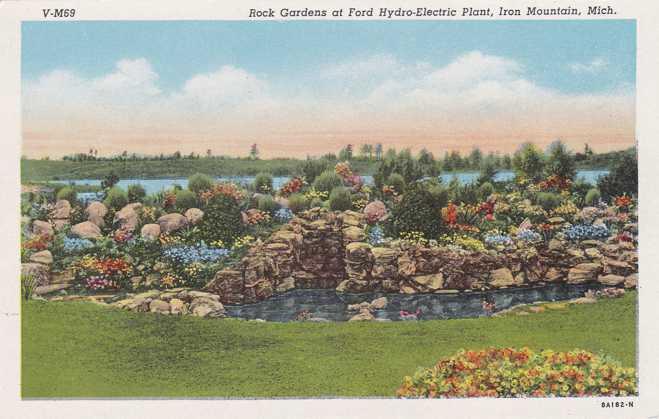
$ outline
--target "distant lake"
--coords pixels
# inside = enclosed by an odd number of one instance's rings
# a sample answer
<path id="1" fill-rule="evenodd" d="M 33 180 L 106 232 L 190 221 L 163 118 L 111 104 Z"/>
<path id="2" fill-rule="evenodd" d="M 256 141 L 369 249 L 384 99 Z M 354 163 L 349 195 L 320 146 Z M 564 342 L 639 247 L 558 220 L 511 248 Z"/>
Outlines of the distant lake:
<path id="1" fill-rule="evenodd" d="M 118 182 L 117 186 L 126 189 L 129 185 L 138 184 L 142 185 L 148 194 L 154 193 L 169 189 L 175 185 L 178 185 L 183 188 L 187 188 L 187 178 L 172 178 L 144 179 L 137 178 L 133 179 L 123 179 Z M 456 177 L 461 184 L 468 184 L 474 182 L 479 177 L 479 172 L 457 172 L 453 173 L 444 173 L 439 176 L 445 184 L 449 182 Z M 583 170 L 577 172 L 577 178 L 582 180 L 590 184 L 596 184 L 598 178 L 609 173 L 609 170 Z M 253 183 L 255 176 L 224 176 L 215 178 L 219 181 L 232 182 L 243 185 L 247 185 Z M 78 179 L 76 180 L 67 180 L 62 182 L 79 185 L 100 185 L 101 179 Z M 506 181 L 514 178 L 514 173 L 511 171 L 500 171 L 495 177 L 495 181 Z M 278 177 L 273 177 L 273 185 L 274 189 L 279 189 L 292 177 L 288 176 L 280 176 Z M 96 193 L 78 193 L 80 199 L 93 199 Z M 374 181 L 372 176 L 362 176 L 366 185 L 373 185 Z"/>

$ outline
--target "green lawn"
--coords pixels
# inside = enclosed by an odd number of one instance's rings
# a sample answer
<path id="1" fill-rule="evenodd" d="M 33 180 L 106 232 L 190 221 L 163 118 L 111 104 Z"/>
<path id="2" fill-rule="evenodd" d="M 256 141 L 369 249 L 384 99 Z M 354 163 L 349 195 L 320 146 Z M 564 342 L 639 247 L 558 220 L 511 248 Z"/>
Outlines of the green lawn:
<path id="1" fill-rule="evenodd" d="M 557 350 L 583 349 L 610 354 L 627 366 L 635 366 L 636 330 L 636 292 L 631 292 L 622 298 L 524 316 L 510 315 L 498 318 L 382 323 L 263 323 L 130 313 L 81 302 L 49 303 L 34 301 L 24 304 L 22 316 L 22 397 L 124 397 L 135 396 L 196 397 L 200 396 L 247 397 L 393 396 L 404 375 L 412 374 L 418 366 L 430 366 L 439 358 L 453 353 L 461 348 L 479 349 L 488 346 L 528 346 L 533 349 L 550 348 Z"/>

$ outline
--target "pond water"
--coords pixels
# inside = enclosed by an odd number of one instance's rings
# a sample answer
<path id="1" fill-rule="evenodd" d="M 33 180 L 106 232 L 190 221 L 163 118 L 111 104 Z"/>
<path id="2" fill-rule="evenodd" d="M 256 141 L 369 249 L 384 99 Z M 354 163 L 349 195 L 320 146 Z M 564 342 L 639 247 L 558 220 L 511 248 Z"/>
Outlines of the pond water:
<path id="1" fill-rule="evenodd" d="M 119 181 L 118 186 L 124 189 L 133 184 L 141 184 L 145 189 L 148 194 L 156 193 L 170 188 L 175 185 L 179 185 L 183 188 L 187 188 L 187 178 L 171 178 L 149 179 L 136 179 L 123 179 Z M 443 182 L 448 183 L 455 177 L 461 184 L 468 184 L 474 182 L 479 176 L 479 172 L 457 172 L 455 173 L 446 173 L 439 175 Z M 608 170 L 582 170 L 577 172 L 577 178 L 581 179 L 590 184 L 596 184 L 598 177 L 608 174 Z M 229 181 L 244 185 L 253 183 L 255 176 L 224 176 L 215 178 L 219 181 Z M 67 180 L 62 182 L 80 185 L 101 185 L 101 179 L 77 179 L 75 180 Z M 505 181 L 513 179 L 514 175 L 513 171 L 500 171 L 495 177 L 495 181 Z M 287 176 L 273 177 L 273 185 L 274 189 L 279 189 L 291 178 Z M 80 199 L 85 200 L 94 199 L 97 195 L 94 193 L 78 193 Z M 364 181 L 368 186 L 374 183 L 372 176 L 363 176 Z"/>
<path id="2" fill-rule="evenodd" d="M 559 301 L 582 297 L 588 289 L 599 289 L 603 286 L 596 284 L 581 284 L 577 285 L 553 284 L 538 287 L 502 289 L 483 292 L 467 292 L 451 294 L 387 294 L 381 293 L 339 294 L 331 289 L 297 289 L 254 304 L 235 306 L 224 306 L 228 316 L 249 319 L 261 319 L 269 321 L 284 322 L 295 320 L 297 314 L 307 310 L 313 318 L 319 321 L 347 321 L 358 312 L 347 310 L 348 305 L 372 300 L 385 295 L 388 303 L 385 309 L 377 310 L 373 313 L 377 321 L 401 321 L 401 310 L 412 314 L 420 310 L 420 320 L 484 317 L 490 314 L 483 307 L 483 301 L 494 304 L 493 313 L 521 304 L 527 304 L 542 301 Z"/>

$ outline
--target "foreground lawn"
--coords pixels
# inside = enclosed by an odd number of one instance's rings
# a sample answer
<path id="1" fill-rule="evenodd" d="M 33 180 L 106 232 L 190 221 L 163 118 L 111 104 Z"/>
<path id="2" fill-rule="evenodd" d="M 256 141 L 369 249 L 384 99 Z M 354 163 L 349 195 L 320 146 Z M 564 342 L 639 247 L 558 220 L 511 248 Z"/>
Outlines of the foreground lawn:
<path id="1" fill-rule="evenodd" d="M 450 355 L 462 348 L 478 349 L 489 346 L 527 346 L 533 349 L 569 350 L 577 348 L 610 354 L 628 367 L 636 365 L 636 292 L 631 292 L 622 298 L 523 316 L 512 315 L 496 318 L 383 323 L 263 323 L 130 313 L 82 302 L 47 303 L 34 301 L 24 304 L 22 316 L 22 397 L 138 397 L 142 396 L 185 397 L 211 396 L 222 397 L 248 397 L 393 396 L 403 377 L 412 373 L 420 366 L 430 366 L 440 357 Z"/>

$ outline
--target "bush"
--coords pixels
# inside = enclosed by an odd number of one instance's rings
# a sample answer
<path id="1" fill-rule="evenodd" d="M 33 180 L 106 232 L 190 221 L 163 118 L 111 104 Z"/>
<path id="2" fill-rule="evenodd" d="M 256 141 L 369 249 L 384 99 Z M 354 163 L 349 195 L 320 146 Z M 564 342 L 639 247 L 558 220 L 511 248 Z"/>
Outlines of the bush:
<path id="1" fill-rule="evenodd" d="M 557 207 L 561 204 L 561 198 L 559 194 L 548 192 L 539 192 L 536 196 L 536 203 L 544 209 L 548 211 Z"/>
<path id="2" fill-rule="evenodd" d="M 272 214 L 276 210 L 279 208 L 279 204 L 275 201 L 271 195 L 264 195 L 258 197 L 257 202 L 257 208 L 262 211 Z"/>
<path id="3" fill-rule="evenodd" d="M 494 191 L 495 190 L 493 185 L 489 182 L 484 182 L 479 188 L 479 192 L 481 200 L 486 200 Z"/>
<path id="4" fill-rule="evenodd" d="M 576 169 L 575 158 L 561 141 L 556 141 L 549 146 L 549 155 L 545 170 L 547 177 L 556 176 L 565 179 L 573 180 L 576 174 Z"/>
<path id="5" fill-rule="evenodd" d="M 188 178 L 188 189 L 194 193 L 198 194 L 203 191 L 210 190 L 214 184 L 214 180 L 210 176 L 200 173 L 196 173 Z"/>
<path id="6" fill-rule="evenodd" d="M 65 200 L 69 202 L 70 204 L 74 204 L 76 202 L 77 198 L 77 193 L 72 187 L 66 186 L 64 187 L 63 187 L 58 191 L 56 196 L 58 200 Z"/>
<path id="7" fill-rule="evenodd" d="M 316 178 L 322 173 L 326 171 L 330 170 L 330 163 L 325 159 L 307 159 L 303 164 L 301 169 L 304 177 L 309 184 L 313 184 Z"/>
<path id="8" fill-rule="evenodd" d="M 598 188 L 592 188 L 586 193 L 584 201 L 587 206 L 592 206 L 596 205 L 599 201 L 601 197 L 601 194 Z"/>
<path id="9" fill-rule="evenodd" d="M 635 368 L 624 368 L 617 362 L 607 357 L 602 357 L 583 350 L 576 350 L 568 352 L 556 352 L 549 350 L 536 353 L 526 347 L 519 350 L 512 348 L 489 348 L 481 351 L 462 350 L 452 357 L 442 359 L 433 367 L 420 369 L 412 376 L 405 377 L 402 385 L 397 391 L 397 396 L 405 398 L 492 397 L 537 397 L 558 396 L 562 397 L 613 396 L 629 396 L 637 394 L 636 373 Z"/>
<path id="10" fill-rule="evenodd" d="M 218 240 L 222 241 L 226 246 L 230 246 L 236 238 L 243 235 L 245 228 L 242 221 L 241 208 L 237 200 L 230 196 L 225 194 L 218 194 L 211 197 L 204 209 L 204 216 L 199 226 L 201 238 L 207 243 L 211 243 Z"/>
<path id="11" fill-rule="evenodd" d="M 299 193 L 294 193 L 288 198 L 289 208 L 293 213 L 297 213 L 306 210 L 308 207 L 308 201 L 304 195 Z"/>
<path id="12" fill-rule="evenodd" d="M 273 181 L 272 176 L 268 173 L 258 173 L 254 180 L 254 188 L 256 192 L 261 193 L 271 193 L 273 189 Z"/>
<path id="13" fill-rule="evenodd" d="M 399 194 L 403 194 L 405 190 L 405 180 L 402 175 L 401 175 L 397 173 L 392 173 L 387 179 L 386 184 L 394 188 L 395 192 Z"/>
<path id="14" fill-rule="evenodd" d="M 317 197 L 315 197 L 310 201 L 309 206 L 309 208 L 323 207 L 325 202 L 321 198 Z"/>
<path id="15" fill-rule="evenodd" d="M 607 201 L 614 197 L 626 194 L 632 196 L 637 196 L 638 192 L 638 170 L 636 150 L 630 152 L 625 153 L 621 159 L 614 166 L 612 170 L 608 175 L 601 177 L 598 181 L 598 187 L 603 198 Z"/>
<path id="16" fill-rule="evenodd" d="M 392 236 L 398 236 L 403 232 L 411 232 L 415 231 L 420 232 L 427 238 L 437 238 L 443 228 L 443 223 L 440 215 L 442 207 L 446 206 L 448 200 L 447 191 L 433 182 L 416 182 L 408 187 L 400 202 L 392 208 L 390 220 L 388 227 Z"/>
<path id="17" fill-rule="evenodd" d="M 543 153 L 534 145 L 530 143 L 527 143 L 522 145 L 518 151 L 514 154 L 512 164 L 517 177 L 529 180 L 533 182 L 537 182 L 541 180 L 545 164 Z"/>
<path id="18" fill-rule="evenodd" d="M 315 180 L 313 184 L 314 189 L 321 192 L 331 192 L 334 188 L 339 187 L 343 185 L 343 181 L 341 177 L 333 170 L 326 170 L 319 175 Z"/>
<path id="19" fill-rule="evenodd" d="M 128 204 L 128 197 L 126 192 L 122 189 L 118 187 L 112 187 L 107 191 L 104 203 L 107 207 L 115 210 L 119 210 Z"/>
<path id="20" fill-rule="evenodd" d="M 176 195 L 176 208 L 179 212 L 183 212 L 190 208 L 193 208 L 197 206 L 197 197 L 192 191 L 183 189 L 176 191 L 175 197 Z"/>
<path id="21" fill-rule="evenodd" d="M 352 199 L 351 194 L 349 189 L 344 187 L 335 187 L 331 192 L 329 198 L 329 206 L 330 210 L 335 211 L 344 211 L 348 210 L 352 208 Z"/>
<path id="22" fill-rule="evenodd" d="M 146 196 L 146 192 L 143 186 L 139 184 L 128 185 L 127 194 L 129 202 L 142 202 Z"/>

